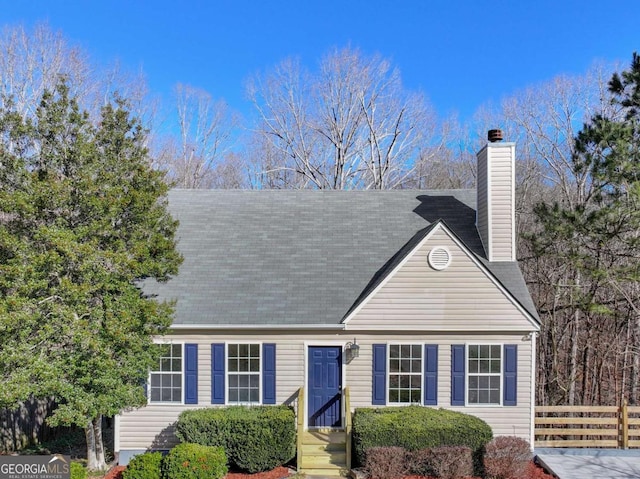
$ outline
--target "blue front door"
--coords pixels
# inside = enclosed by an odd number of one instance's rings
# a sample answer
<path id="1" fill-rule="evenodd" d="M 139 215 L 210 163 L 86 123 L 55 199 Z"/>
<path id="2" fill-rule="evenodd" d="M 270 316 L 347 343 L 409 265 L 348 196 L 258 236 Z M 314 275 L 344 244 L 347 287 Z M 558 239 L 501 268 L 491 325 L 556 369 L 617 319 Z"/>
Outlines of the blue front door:
<path id="1" fill-rule="evenodd" d="M 308 375 L 308 424 L 309 428 L 328 427 L 341 427 L 342 364 L 342 347 L 336 347 L 314 346 L 309 348 Z"/>

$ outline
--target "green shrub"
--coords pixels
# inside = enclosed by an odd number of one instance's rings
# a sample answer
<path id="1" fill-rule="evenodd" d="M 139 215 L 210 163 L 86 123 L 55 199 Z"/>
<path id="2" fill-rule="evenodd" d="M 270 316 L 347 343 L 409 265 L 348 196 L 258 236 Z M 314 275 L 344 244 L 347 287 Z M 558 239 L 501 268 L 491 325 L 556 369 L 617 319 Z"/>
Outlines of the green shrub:
<path id="1" fill-rule="evenodd" d="M 162 476 L 167 479 L 221 479 L 227 472 L 227 458 L 223 448 L 189 443 L 182 443 L 173 448 L 162 461 Z"/>
<path id="2" fill-rule="evenodd" d="M 453 411 L 416 406 L 392 407 L 376 409 L 370 408 L 357 408 L 353 418 L 353 443 L 356 459 L 360 464 L 364 464 L 366 450 L 374 447 L 397 446 L 411 451 L 442 446 L 467 446 L 473 450 L 476 457 L 480 455 L 484 445 L 492 439 L 492 431 L 488 424 L 477 417 Z"/>
<path id="3" fill-rule="evenodd" d="M 176 434 L 181 441 L 213 446 L 222 446 L 227 454 L 231 465 L 240 470 L 252 473 L 270 470 L 287 463 L 296 455 L 296 430 L 295 415 L 292 408 L 285 406 L 257 406 L 251 407 L 233 406 L 226 408 L 212 408 L 183 411 L 177 421 Z"/>
<path id="4" fill-rule="evenodd" d="M 122 479 L 161 479 L 161 473 L 162 453 L 158 452 L 148 452 L 136 456 L 132 458 L 127 467 L 122 474 Z"/>
<path id="5" fill-rule="evenodd" d="M 76 462 L 72 462 L 70 468 L 70 478 L 73 479 L 86 479 L 87 477 L 87 471 L 85 467 L 81 464 Z"/>

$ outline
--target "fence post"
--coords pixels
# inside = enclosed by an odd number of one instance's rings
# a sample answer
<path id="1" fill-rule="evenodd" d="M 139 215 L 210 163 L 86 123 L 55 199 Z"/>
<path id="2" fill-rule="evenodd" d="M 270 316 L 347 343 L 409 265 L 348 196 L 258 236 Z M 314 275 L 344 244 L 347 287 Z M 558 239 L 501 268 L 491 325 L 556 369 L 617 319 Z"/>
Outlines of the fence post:
<path id="1" fill-rule="evenodd" d="M 629 432 L 628 409 L 628 404 L 626 399 L 623 399 L 622 405 L 620 409 L 620 420 L 621 436 L 621 440 L 620 447 L 623 449 L 628 449 L 629 437 Z"/>

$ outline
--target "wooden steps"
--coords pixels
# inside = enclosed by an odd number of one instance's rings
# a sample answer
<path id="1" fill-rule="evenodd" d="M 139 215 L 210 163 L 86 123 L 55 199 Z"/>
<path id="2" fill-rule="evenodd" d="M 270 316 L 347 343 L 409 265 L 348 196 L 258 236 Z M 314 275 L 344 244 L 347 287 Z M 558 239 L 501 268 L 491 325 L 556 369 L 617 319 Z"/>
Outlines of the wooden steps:
<path id="1" fill-rule="evenodd" d="M 300 452 L 302 457 L 298 457 L 298 467 L 299 471 L 308 475 L 323 476 L 346 476 L 348 472 L 346 464 L 346 435 L 345 431 L 333 430 L 313 430 L 302 433 Z"/>

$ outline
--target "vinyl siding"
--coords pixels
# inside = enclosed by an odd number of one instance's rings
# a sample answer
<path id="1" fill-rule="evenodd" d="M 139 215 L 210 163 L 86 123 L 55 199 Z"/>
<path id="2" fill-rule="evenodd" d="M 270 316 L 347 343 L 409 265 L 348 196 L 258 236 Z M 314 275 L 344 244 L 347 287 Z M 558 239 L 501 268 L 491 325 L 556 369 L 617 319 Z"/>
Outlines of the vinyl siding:
<path id="1" fill-rule="evenodd" d="M 381 330 L 386 329 L 420 331 L 526 331 L 531 330 L 531 324 L 507 295 L 500 290 L 490 278 L 441 227 L 427 238 L 387 281 L 348 322 L 349 329 Z M 450 266 L 438 272 L 428 265 L 428 253 L 436 246 L 446 246 L 450 252 L 452 259 Z"/>
<path id="2" fill-rule="evenodd" d="M 276 343 L 277 404 L 294 404 L 297 391 L 305 383 L 305 345 L 310 344 L 342 345 L 356 338 L 360 348 L 360 356 L 344 366 L 343 384 L 351 389 L 352 407 L 371 407 L 372 381 L 372 345 L 376 343 L 390 343 L 397 342 L 439 345 L 438 370 L 438 407 L 450 408 L 450 345 L 457 344 L 486 342 L 518 345 L 518 405 L 514 407 L 465 407 L 451 408 L 463 412 L 477 415 L 489 423 L 496 434 L 514 434 L 530 441 L 531 401 L 531 341 L 523 341 L 523 334 L 477 334 L 469 333 L 441 334 L 430 332 L 417 333 L 387 332 L 357 332 L 349 330 L 338 332 L 322 332 L 276 333 L 272 331 L 238 332 L 229 332 L 210 334 L 174 334 L 170 336 L 173 340 L 199 344 L 199 402 L 198 406 L 180 405 L 151 405 L 124 413 L 118 418 L 120 450 L 167 449 L 175 444 L 174 425 L 180 413 L 186 409 L 210 407 L 210 366 L 211 343 L 230 341 L 246 342 L 259 341 Z"/>
<path id="3" fill-rule="evenodd" d="M 514 219 L 515 200 L 514 193 L 515 171 L 515 145 L 511 143 L 503 143 L 501 144 L 489 144 L 478 153 L 477 216 L 477 225 L 479 233 L 490 261 L 514 261 L 516 257 L 515 252 L 515 230 Z"/>

